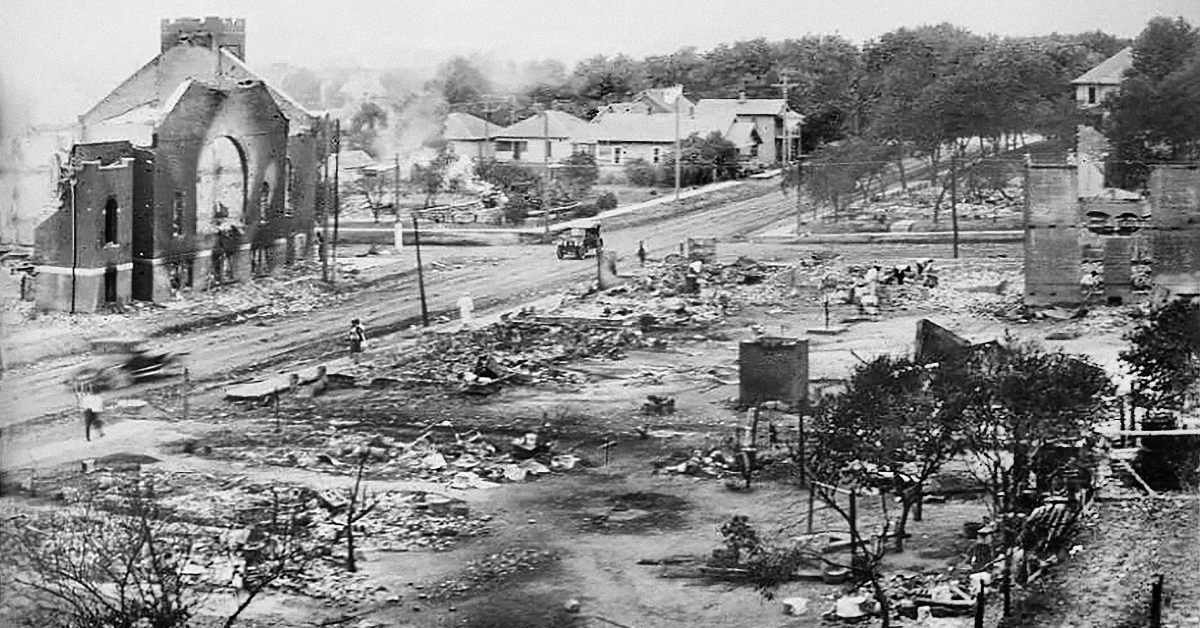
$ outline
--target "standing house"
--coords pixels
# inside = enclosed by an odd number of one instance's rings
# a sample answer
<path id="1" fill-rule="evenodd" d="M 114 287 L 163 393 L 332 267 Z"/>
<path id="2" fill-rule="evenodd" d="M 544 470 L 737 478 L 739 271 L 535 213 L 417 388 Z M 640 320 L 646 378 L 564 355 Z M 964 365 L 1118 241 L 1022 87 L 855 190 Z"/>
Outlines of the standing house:
<path id="1" fill-rule="evenodd" d="M 60 208 L 37 229 L 37 255 L 42 259 L 37 301 L 42 309 L 93 310 L 101 303 L 135 300 L 162 301 L 178 289 L 201 288 L 271 272 L 276 267 L 309 254 L 322 166 L 328 146 L 326 119 L 308 111 L 261 80 L 242 61 L 245 43 L 244 21 L 210 18 L 162 21 L 162 52 L 80 118 L 82 142 L 73 148 L 71 164 L 64 171 Z M 109 253 L 95 255 L 88 251 L 87 228 L 102 196 L 117 201 L 116 241 L 101 248 Z M 115 292 L 107 278 L 101 288 L 80 281 L 81 273 L 117 274 Z M 117 256 L 116 249 L 129 251 L 129 259 Z M 127 168 L 131 175 L 118 177 L 119 168 Z"/>
<path id="2" fill-rule="evenodd" d="M 443 131 L 443 137 L 450 146 L 456 155 L 481 159 L 494 156 L 494 152 L 491 139 L 502 128 L 491 124 L 486 120 L 469 114 L 456 112 L 448 114 Z"/>
<path id="3" fill-rule="evenodd" d="M 558 161 L 570 156 L 575 150 L 575 140 L 588 123 L 567 113 L 553 110 L 547 110 L 495 132 L 492 145 L 495 159 L 502 162 L 519 161 L 534 163 L 548 163 Z"/>
<path id="4" fill-rule="evenodd" d="M 1132 67 L 1133 60 L 1132 47 L 1127 47 L 1072 81 L 1075 92 L 1075 99 L 1078 106 L 1086 110 L 1098 108 L 1108 96 L 1118 91 L 1126 71 Z"/>
<path id="5" fill-rule="evenodd" d="M 798 155 L 800 143 L 800 127 L 804 117 L 790 110 L 785 99 L 748 99 L 743 96 L 735 99 L 702 99 L 696 104 L 695 117 L 700 118 L 710 117 L 721 118 L 732 116 L 736 122 L 752 124 L 762 143 L 753 157 L 761 164 L 775 164 L 782 160 L 785 155 Z M 790 142 L 790 148 L 785 152 L 785 141 Z"/>

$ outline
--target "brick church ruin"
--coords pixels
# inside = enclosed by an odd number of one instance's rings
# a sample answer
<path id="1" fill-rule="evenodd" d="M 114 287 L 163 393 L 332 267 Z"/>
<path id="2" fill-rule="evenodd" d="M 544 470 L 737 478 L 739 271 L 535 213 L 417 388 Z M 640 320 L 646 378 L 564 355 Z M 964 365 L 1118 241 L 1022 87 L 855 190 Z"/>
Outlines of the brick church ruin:
<path id="1" fill-rule="evenodd" d="M 85 312 L 128 300 L 163 301 L 177 289 L 201 289 L 270 273 L 280 266 L 310 255 L 323 165 L 329 146 L 327 114 L 310 111 L 264 81 L 245 65 L 245 20 L 211 18 L 162 21 L 161 53 L 80 117 L 80 139 L 59 171 L 59 206 L 36 228 L 36 252 L 39 263 L 37 298 L 40 309 Z"/>

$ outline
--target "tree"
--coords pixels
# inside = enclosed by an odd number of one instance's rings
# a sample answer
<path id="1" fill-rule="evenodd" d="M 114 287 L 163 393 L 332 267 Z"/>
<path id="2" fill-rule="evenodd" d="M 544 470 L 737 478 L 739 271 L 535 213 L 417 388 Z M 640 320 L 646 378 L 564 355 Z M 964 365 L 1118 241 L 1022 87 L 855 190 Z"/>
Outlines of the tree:
<path id="1" fill-rule="evenodd" d="M 1196 393 L 1195 384 L 1200 377 L 1200 317 L 1200 306 L 1191 301 L 1176 299 L 1154 308 L 1127 337 L 1132 347 L 1120 354 L 1121 360 L 1127 364 L 1135 380 L 1135 403 L 1152 410 L 1180 410 Z"/>
<path id="2" fill-rule="evenodd" d="M 561 178 L 570 197 L 575 200 L 581 199 L 589 193 L 599 178 L 599 170 L 594 157 L 590 153 L 577 152 L 562 161 Z"/>
<path id="3" fill-rule="evenodd" d="M 604 105 L 625 100 L 633 96 L 644 87 L 644 82 L 641 64 L 632 58 L 621 53 L 611 58 L 601 54 L 578 62 L 572 76 L 575 94 L 592 109 Z"/>
<path id="4" fill-rule="evenodd" d="M 359 464 L 356 471 L 354 484 L 348 495 L 346 503 L 339 508 L 342 519 L 335 543 L 342 539 L 346 541 L 346 569 L 350 572 L 357 572 L 357 563 L 355 539 L 355 527 L 357 523 L 371 513 L 377 506 L 379 502 L 368 495 L 362 485 L 363 474 L 369 457 L 369 451 L 363 451 L 360 455 Z"/>
<path id="5" fill-rule="evenodd" d="M 1006 556 L 1002 586 L 1005 597 L 1004 611 L 1007 617 L 1011 584 L 1012 554 L 1008 550 L 1016 545 L 1036 504 L 1028 495 L 1039 454 L 1056 445 L 1076 446 L 1087 442 L 1093 426 L 1105 409 L 1114 387 L 1104 370 L 1086 360 L 1058 352 L 1048 353 L 1033 344 L 1017 343 L 1009 339 L 1008 346 L 978 351 L 969 359 L 960 387 L 967 447 L 976 463 L 976 476 L 990 500 L 991 509 L 1000 528 L 1000 545 Z"/>
<path id="6" fill-rule="evenodd" d="M 426 165 L 414 165 L 411 177 L 418 185 L 425 197 L 423 206 L 427 208 L 431 206 L 434 200 L 439 193 L 448 189 L 447 174 L 451 166 L 457 159 L 451 146 L 447 145 L 442 146 L 434 158 Z"/>
<path id="7" fill-rule="evenodd" d="M 1119 92 L 1105 104 L 1110 114 L 1104 123 L 1104 129 L 1114 148 L 1108 164 L 1111 183 L 1131 190 L 1145 187 L 1149 172 L 1148 164 L 1156 161 L 1191 160 L 1200 157 L 1200 125 L 1194 113 L 1200 106 L 1200 32 L 1181 18 L 1174 20 L 1159 16 L 1151 20 L 1134 42 L 1132 67 L 1127 72 Z"/>
<path id="8" fill-rule="evenodd" d="M 375 144 L 380 131 L 388 126 L 388 116 L 386 111 L 375 103 L 369 102 L 364 102 L 352 118 L 347 128 L 344 132 L 346 148 L 361 150 L 374 157 L 378 156 L 378 151 Z"/>
<path id="9" fill-rule="evenodd" d="M 659 169 L 649 162 L 641 158 L 633 158 L 625 161 L 623 168 L 626 177 L 631 185 L 645 187 L 652 186 L 658 183 L 659 175 Z"/>
<path id="10" fill-rule="evenodd" d="M 806 187 L 811 197 L 819 203 L 832 205 L 835 219 L 857 191 L 865 201 L 870 195 L 872 180 L 882 183 L 881 174 L 889 163 L 892 147 L 881 145 L 861 137 L 851 137 L 840 142 L 824 146 L 813 152 L 810 157 L 808 171 L 805 175 Z"/>
<path id="11" fill-rule="evenodd" d="M 511 162 L 498 162 L 493 158 L 476 161 L 475 173 L 478 178 L 496 186 L 508 200 L 503 209 L 505 220 L 511 224 L 517 224 L 525 218 L 530 210 L 540 207 L 544 182 L 540 172 L 527 165 Z"/>
<path id="12" fill-rule="evenodd" d="M 20 592 L 28 596 L 58 625 L 109 627 L 153 626 L 157 628 L 182 628 L 190 623 L 210 594 L 230 586 L 229 582 L 213 582 L 188 570 L 199 551 L 197 528 L 177 521 L 160 503 L 152 484 L 131 480 L 118 485 L 115 496 L 101 495 L 89 488 L 80 504 L 50 513 L 39 513 L 3 530 L 1 536 L 15 571 L 11 595 Z M 236 607 L 224 619 L 224 628 L 230 628 L 261 591 L 281 577 L 301 575 L 317 552 L 308 542 L 309 532 L 301 512 L 304 504 L 293 496 L 274 493 L 255 511 L 256 522 L 244 531 L 240 546 L 233 548 L 245 566 Z M 221 536 L 206 539 L 208 547 L 221 547 Z"/>
<path id="13" fill-rule="evenodd" d="M 483 73 L 473 61 L 461 56 L 457 56 L 439 67 L 437 74 L 430 85 L 439 91 L 446 102 L 452 105 L 479 101 L 483 96 L 491 91 L 491 84 Z"/>
<path id="14" fill-rule="evenodd" d="M 737 177 L 739 170 L 739 154 L 735 145 L 715 131 L 704 137 L 694 134 L 682 140 L 680 146 L 681 185 L 701 185 L 724 179 L 731 179 Z M 663 159 L 662 173 L 673 173 L 675 166 L 675 156 L 673 152 Z"/>

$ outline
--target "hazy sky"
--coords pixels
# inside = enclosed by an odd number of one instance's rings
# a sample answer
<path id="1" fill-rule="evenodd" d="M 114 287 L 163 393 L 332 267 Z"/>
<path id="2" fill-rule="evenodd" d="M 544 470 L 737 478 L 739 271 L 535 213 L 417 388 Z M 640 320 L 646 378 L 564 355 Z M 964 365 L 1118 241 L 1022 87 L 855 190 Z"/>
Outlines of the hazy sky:
<path id="1" fill-rule="evenodd" d="M 950 22 L 982 34 L 1019 35 L 1101 30 L 1121 36 L 1134 36 L 1155 15 L 1182 16 L 1200 26 L 1200 0 L 598 0 L 393 0 L 0 0 L 0 79 L 8 92 L 17 94 L 22 115 L 41 122 L 73 117 L 158 53 L 160 18 L 214 15 L 247 19 L 247 61 L 258 68 L 280 61 L 308 67 L 343 66 L 432 66 L 453 54 L 477 52 L 501 59 L 528 60 L 554 57 L 570 63 L 594 54 L 623 52 L 638 57 L 693 45 L 705 50 L 719 43 L 759 37 L 778 39 L 814 34 L 838 34 L 860 43 L 902 26 Z"/>

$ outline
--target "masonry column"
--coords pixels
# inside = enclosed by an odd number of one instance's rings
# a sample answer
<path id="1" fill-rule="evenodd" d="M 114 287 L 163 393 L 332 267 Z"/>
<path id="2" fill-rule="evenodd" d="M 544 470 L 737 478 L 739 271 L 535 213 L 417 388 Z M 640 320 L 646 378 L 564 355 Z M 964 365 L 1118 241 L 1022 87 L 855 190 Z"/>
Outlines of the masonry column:
<path id="1" fill-rule="evenodd" d="M 1065 164 L 1027 164 L 1026 169 L 1026 203 L 1024 212 L 1025 234 L 1025 304 L 1040 306 L 1063 305 L 1078 305 L 1084 302 L 1080 283 L 1082 258 L 1078 220 L 1078 176 L 1076 166 Z"/>

